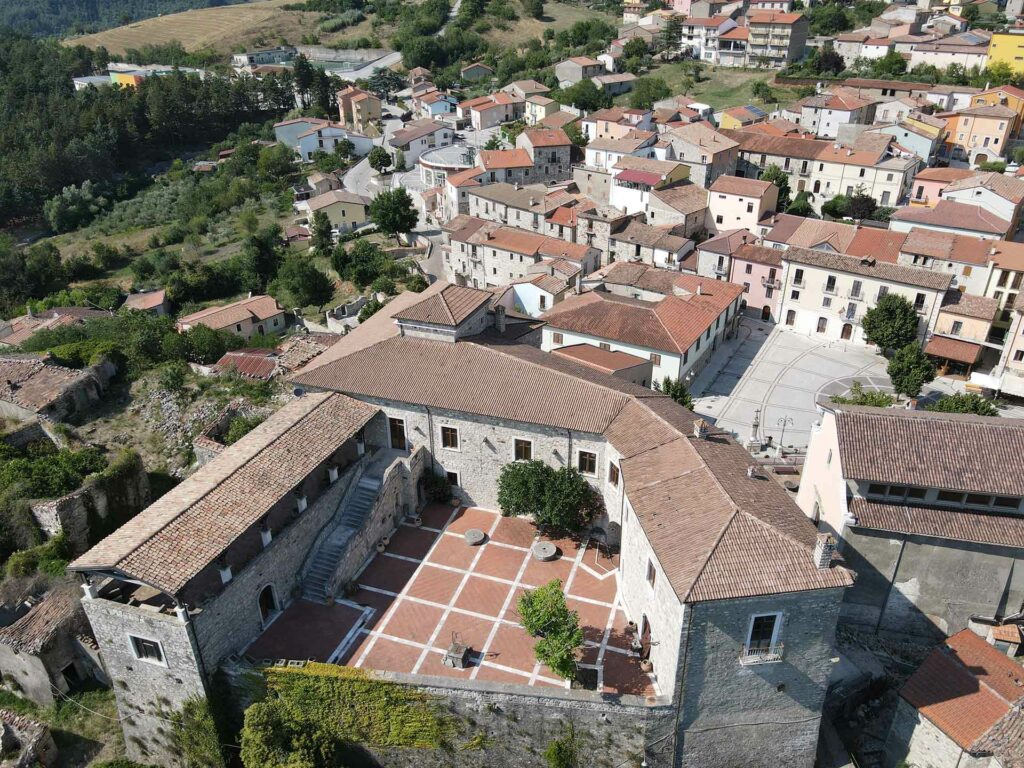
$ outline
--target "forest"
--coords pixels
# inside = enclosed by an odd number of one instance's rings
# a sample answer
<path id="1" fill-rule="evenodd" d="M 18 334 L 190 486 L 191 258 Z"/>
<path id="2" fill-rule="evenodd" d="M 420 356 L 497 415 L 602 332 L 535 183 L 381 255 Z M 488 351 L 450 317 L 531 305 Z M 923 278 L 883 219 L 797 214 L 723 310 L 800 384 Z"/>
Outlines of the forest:
<path id="1" fill-rule="evenodd" d="M 244 123 L 261 123 L 284 114 L 295 105 L 290 76 L 228 79 L 214 77 L 203 80 L 180 73 L 146 79 L 136 88 L 73 89 L 72 77 L 88 74 L 105 64 L 103 52 L 93 52 L 83 47 L 64 47 L 51 40 L 39 40 L 18 33 L 0 32 L 0 165 L 0 227 L 39 216 L 44 202 L 66 187 L 90 180 L 117 198 L 117 185 L 127 183 L 129 172 L 143 170 L 151 163 L 168 160 L 190 149 L 203 149 L 221 140 Z"/>

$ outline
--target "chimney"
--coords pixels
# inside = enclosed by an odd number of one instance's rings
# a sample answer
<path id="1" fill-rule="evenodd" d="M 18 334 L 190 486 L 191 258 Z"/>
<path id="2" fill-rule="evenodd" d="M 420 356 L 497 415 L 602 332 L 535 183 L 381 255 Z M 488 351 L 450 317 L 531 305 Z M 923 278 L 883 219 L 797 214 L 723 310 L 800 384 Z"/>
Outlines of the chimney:
<path id="1" fill-rule="evenodd" d="M 501 305 L 496 305 L 494 310 L 495 322 L 495 328 L 500 333 L 504 333 L 506 329 L 506 308 Z"/>
<path id="2" fill-rule="evenodd" d="M 252 299 L 253 295 L 252 291 L 249 291 L 248 294 L 248 298 Z"/>
<path id="3" fill-rule="evenodd" d="M 994 246 L 990 247 L 989 252 L 990 256 L 994 256 L 997 254 L 997 250 L 996 246 L 992 245 Z M 30 313 L 31 315 L 31 310 Z"/>
<path id="4" fill-rule="evenodd" d="M 836 549 L 836 540 L 830 533 L 818 533 L 815 546 L 813 553 L 813 561 L 816 567 L 820 569 L 828 568 L 831 563 L 833 555 Z"/>
<path id="5" fill-rule="evenodd" d="M 745 245 L 747 242 L 747 238 L 746 234 L 745 234 L 741 236 L 741 244 Z"/>
<path id="6" fill-rule="evenodd" d="M 748 466 L 746 471 L 746 475 L 748 479 L 753 479 L 756 474 L 756 469 L 757 469 L 755 465 Z"/>
<path id="7" fill-rule="evenodd" d="M 709 430 L 709 425 L 704 419 L 698 419 L 694 422 L 693 429 L 693 436 L 698 439 L 707 439 Z"/>
<path id="8" fill-rule="evenodd" d="M 699 282 L 697 286 L 696 293 L 698 295 L 702 295 L 702 287 L 700 283 Z"/>
<path id="9" fill-rule="evenodd" d="M 531 196 L 529 199 L 529 205 L 532 207 L 536 205 L 536 201 L 535 197 Z"/>

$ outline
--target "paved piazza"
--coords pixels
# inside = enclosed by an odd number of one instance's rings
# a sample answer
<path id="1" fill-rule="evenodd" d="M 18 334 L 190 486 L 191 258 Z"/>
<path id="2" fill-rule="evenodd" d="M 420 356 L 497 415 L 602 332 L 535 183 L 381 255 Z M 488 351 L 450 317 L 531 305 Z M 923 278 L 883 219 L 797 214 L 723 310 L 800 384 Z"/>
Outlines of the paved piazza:
<path id="1" fill-rule="evenodd" d="M 729 357 L 725 363 L 719 362 L 717 370 L 705 371 L 695 383 L 695 410 L 744 441 L 749 437 L 755 410 L 761 409 L 759 433 L 763 441 L 771 435 L 777 445 L 783 430 L 780 419 L 793 419 L 785 425 L 784 444 L 799 449 L 806 448 L 812 423 L 818 419 L 815 404 L 818 399 L 847 392 L 854 381 L 860 381 L 864 388 L 892 391 L 885 369 L 887 361 L 866 347 L 838 342 L 827 343 L 767 324 L 744 319 L 740 332 L 740 340 L 720 352 Z"/>

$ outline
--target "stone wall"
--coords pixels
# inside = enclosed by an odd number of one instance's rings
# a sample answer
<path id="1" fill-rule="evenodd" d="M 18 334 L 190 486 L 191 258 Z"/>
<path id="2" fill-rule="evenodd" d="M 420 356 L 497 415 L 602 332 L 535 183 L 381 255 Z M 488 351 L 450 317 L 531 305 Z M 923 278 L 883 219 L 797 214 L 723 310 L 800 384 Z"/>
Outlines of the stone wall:
<path id="1" fill-rule="evenodd" d="M 344 585 L 353 578 L 374 550 L 377 543 L 384 536 L 392 533 L 406 516 L 414 512 L 420 505 L 417 491 L 420 479 L 429 466 L 429 456 L 425 449 L 419 448 L 408 458 L 397 458 L 386 470 L 374 505 L 363 524 L 348 541 L 346 550 L 339 562 L 329 587 L 329 592 L 334 593 L 340 585 Z"/>
<path id="2" fill-rule="evenodd" d="M 847 592 L 842 608 L 842 621 L 889 633 L 939 639 L 965 628 L 971 615 L 988 616 L 1016 612 L 1024 601 L 1024 571 L 1021 567 L 1023 550 L 915 536 L 907 537 L 868 529 L 847 527 L 840 546 L 847 565 L 857 573 L 857 581 Z"/>
<path id="3" fill-rule="evenodd" d="M 834 632 L 843 590 L 816 591 L 702 603 L 692 606 L 683 638 L 686 645 L 682 674 L 682 709 L 679 725 L 680 765 L 689 768 L 765 767 L 810 768 L 814 765 L 820 717 L 832 665 Z M 785 649 L 781 662 L 743 665 L 738 658 L 747 638 L 754 614 L 780 612 L 784 617 L 779 639 Z"/>
<path id="4" fill-rule="evenodd" d="M 888 768 L 896 766 L 902 761 L 911 766 L 927 766 L 931 768 L 987 768 L 992 765 L 999 765 L 991 758 L 976 758 L 964 753 L 960 747 L 901 697 L 898 703 L 886 743 L 883 764 Z"/>
<path id="5" fill-rule="evenodd" d="M 66 437 L 50 422 L 39 419 L 33 419 L 4 434 L 1 439 L 5 443 L 16 449 L 25 449 L 30 443 L 41 442 L 50 442 L 60 449 L 66 447 L 68 442 Z"/>
<path id="6" fill-rule="evenodd" d="M 147 506 L 150 500 L 150 492 L 148 478 L 141 460 L 135 454 L 127 454 L 117 459 L 108 470 L 88 478 L 82 487 L 58 499 L 36 502 L 31 505 L 32 514 L 48 538 L 63 533 L 76 552 L 84 551 L 89 545 L 116 528 Z"/>
<path id="7" fill-rule="evenodd" d="M 514 439 L 530 439 L 533 443 L 533 458 L 559 468 L 569 463 L 576 467 L 579 449 L 597 454 L 597 476 L 589 479 L 599 491 L 607 476 L 606 441 L 601 436 L 460 413 L 364 397 L 360 399 L 382 408 L 388 418 L 396 418 L 405 420 L 406 438 L 413 448 L 426 447 L 433 459 L 433 470 L 439 474 L 454 472 L 459 476 L 460 486 L 454 489 L 457 497 L 466 504 L 497 510 L 497 484 L 502 467 L 514 460 Z M 389 447 L 387 420 L 375 420 L 365 429 L 368 446 Z M 441 426 L 453 426 L 459 429 L 459 449 L 442 448 Z"/>
<path id="8" fill-rule="evenodd" d="M 110 676 L 122 724 L 128 758 L 144 763 L 156 763 L 163 766 L 182 766 L 180 757 L 171 741 L 170 723 L 165 720 L 191 697 L 207 695 L 191 632 L 191 626 L 176 615 L 170 615 L 101 598 L 86 598 L 82 603 L 101 649 L 101 655 Z M 131 636 L 158 641 L 162 648 L 164 663 L 138 659 L 134 653 Z"/>
<path id="9" fill-rule="evenodd" d="M 36 768 L 41 765 L 45 768 L 57 765 L 58 751 L 49 729 L 46 725 L 6 709 L 0 709 L 0 755 L 16 749 L 17 753 L 12 756 L 8 755 L 3 759 L 3 766 L 13 768 Z"/>

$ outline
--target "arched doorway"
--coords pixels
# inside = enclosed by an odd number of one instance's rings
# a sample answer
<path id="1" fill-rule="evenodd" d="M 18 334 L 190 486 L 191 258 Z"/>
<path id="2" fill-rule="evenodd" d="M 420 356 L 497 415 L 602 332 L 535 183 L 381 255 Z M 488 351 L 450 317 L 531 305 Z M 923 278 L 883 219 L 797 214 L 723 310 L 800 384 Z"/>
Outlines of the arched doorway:
<path id="1" fill-rule="evenodd" d="M 974 157 L 974 165 L 979 165 L 984 163 L 988 161 L 987 155 L 983 153 L 980 153 Z"/>
<path id="2" fill-rule="evenodd" d="M 763 305 L 761 312 L 761 321 L 769 321 L 771 318 L 771 309 L 769 305 Z"/>
<path id="3" fill-rule="evenodd" d="M 261 619 L 264 626 L 277 614 L 280 608 L 272 585 L 268 584 L 261 590 L 258 600 Z"/>
<path id="4" fill-rule="evenodd" d="M 853 326 L 849 323 L 845 323 L 842 328 L 841 333 L 841 340 L 849 340 L 852 338 Z"/>

